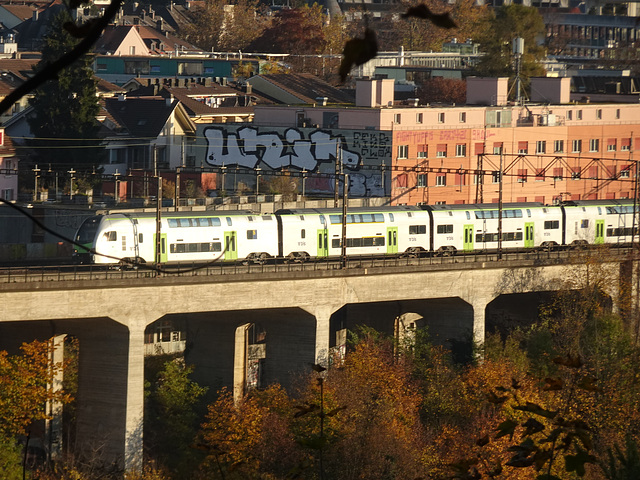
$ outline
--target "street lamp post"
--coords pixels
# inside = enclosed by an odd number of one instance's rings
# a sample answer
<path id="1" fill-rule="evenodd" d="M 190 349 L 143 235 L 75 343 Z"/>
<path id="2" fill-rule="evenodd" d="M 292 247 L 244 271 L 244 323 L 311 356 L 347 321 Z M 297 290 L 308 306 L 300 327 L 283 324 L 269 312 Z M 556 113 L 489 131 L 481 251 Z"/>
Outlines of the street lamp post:
<path id="1" fill-rule="evenodd" d="M 37 163 L 33 169 L 34 175 L 34 187 L 33 200 L 34 202 L 38 200 L 38 187 L 39 173 L 42 169 L 39 169 Z"/>
<path id="2" fill-rule="evenodd" d="M 261 169 L 260 167 L 256 167 L 255 169 L 256 175 L 256 195 L 259 195 L 259 189 L 260 173 Z"/>
<path id="3" fill-rule="evenodd" d="M 341 268 L 346 268 L 347 256 L 346 250 L 347 246 L 347 234 L 346 230 L 347 220 L 348 196 L 349 184 L 349 174 L 342 174 L 343 182 L 343 195 L 342 218 L 342 227 L 341 250 Z"/>
<path id="4" fill-rule="evenodd" d="M 72 167 L 67 173 L 71 174 L 70 175 L 70 200 L 73 200 L 73 188 L 74 176 L 76 172 Z"/>
<path id="5" fill-rule="evenodd" d="M 119 170 L 117 168 L 114 174 L 114 180 L 115 186 L 114 188 L 115 202 L 117 205 L 120 201 L 119 186 L 119 178 L 121 174 L 117 171 Z"/>

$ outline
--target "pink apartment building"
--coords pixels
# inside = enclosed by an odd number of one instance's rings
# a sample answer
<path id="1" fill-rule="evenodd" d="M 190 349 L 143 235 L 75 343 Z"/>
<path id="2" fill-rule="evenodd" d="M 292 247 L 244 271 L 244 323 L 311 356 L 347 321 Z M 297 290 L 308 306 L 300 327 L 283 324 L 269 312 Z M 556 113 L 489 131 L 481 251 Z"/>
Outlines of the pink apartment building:
<path id="1" fill-rule="evenodd" d="M 635 189 L 636 161 L 640 159 L 640 103 L 591 103 L 585 98 L 575 103 L 570 99 L 568 78 L 533 78 L 531 100 L 517 104 L 507 101 L 507 78 L 469 78 L 467 82 L 467 105 L 419 105 L 416 99 L 399 106 L 393 102 L 393 80 L 364 80 L 357 83 L 356 103 L 354 107 L 325 105 L 320 97 L 315 105 L 256 107 L 254 127 L 258 128 L 279 127 L 312 127 L 340 136 L 349 148 L 350 141 L 368 131 L 371 136 L 386 135 L 391 143 L 374 158 L 367 156 L 368 148 L 361 157 L 370 178 L 378 176 L 384 194 L 390 196 L 392 204 L 458 204 L 482 202 L 497 202 L 501 193 L 503 202 L 551 202 L 558 200 L 633 198 Z M 358 165 L 350 165 L 357 177 Z M 356 142 L 350 150 L 358 153 Z"/>

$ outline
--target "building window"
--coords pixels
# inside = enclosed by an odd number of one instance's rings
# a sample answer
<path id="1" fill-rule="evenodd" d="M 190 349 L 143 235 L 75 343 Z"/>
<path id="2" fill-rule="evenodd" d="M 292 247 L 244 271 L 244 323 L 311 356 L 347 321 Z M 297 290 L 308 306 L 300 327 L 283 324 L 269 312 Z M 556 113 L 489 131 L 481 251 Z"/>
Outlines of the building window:
<path id="1" fill-rule="evenodd" d="M 607 146 L 607 151 L 616 151 L 617 145 L 616 139 L 608 139 Z"/>
<path id="2" fill-rule="evenodd" d="M 602 118 L 602 109 L 597 109 L 596 112 L 596 119 L 601 120 Z"/>
<path id="3" fill-rule="evenodd" d="M 630 151 L 631 147 L 631 138 L 625 138 L 621 139 L 621 151 Z"/>
<path id="4" fill-rule="evenodd" d="M 568 120 L 572 120 L 573 118 L 573 114 L 572 110 L 568 110 L 567 113 L 567 118 Z"/>
<path id="5" fill-rule="evenodd" d="M 417 157 L 420 158 L 427 158 L 428 156 L 428 146 L 426 145 L 419 145 L 418 148 Z"/>
<path id="6" fill-rule="evenodd" d="M 620 172 L 620 178 L 629 178 L 630 176 L 630 166 L 625 166 Z"/>
<path id="7" fill-rule="evenodd" d="M 492 174 L 492 183 L 500 183 L 500 180 L 501 176 L 499 171 L 493 171 Z"/>
<path id="8" fill-rule="evenodd" d="M 427 185 L 427 175 L 425 174 L 418 174 L 417 177 L 417 182 L 416 184 L 418 188 L 425 188 Z"/>
<path id="9" fill-rule="evenodd" d="M 592 152 L 598 152 L 599 150 L 599 139 L 590 139 L 589 147 L 589 151 Z"/>
<path id="10" fill-rule="evenodd" d="M 421 124 L 423 123 L 423 113 L 417 113 L 416 116 L 416 123 Z"/>
<path id="11" fill-rule="evenodd" d="M 616 119 L 620 119 L 621 117 L 621 111 L 620 109 L 616 109 L 615 119 L 616 117 Z"/>
<path id="12" fill-rule="evenodd" d="M 573 153 L 577 153 L 581 152 L 581 140 L 572 140 L 572 151 Z"/>
<path id="13" fill-rule="evenodd" d="M 395 115 L 394 113 L 394 123 L 397 124 L 401 124 L 401 115 L 400 113 L 396 113 Z"/>
<path id="14" fill-rule="evenodd" d="M 495 142 L 493 146 L 493 153 L 496 154 L 502 154 L 503 150 L 503 143 L 501 142 Z"/>
<path id="15" fill-rule="evenodd" d="M 574 167 L 572 170 L 571 174 L 571 178 L 574 180 L 578 180 L 581 178 L 581 174 L 580 167 Z"/>
<path id="16" fill-rule="evenodd" d="M 554 152 L 557 153 L 562 153 L 564 150 L 564 141 L 562 140 L 555 140 L 554 143 Z"/>
<path id="17" fill-rule="evenodd" d="M 440 112 L 439 114 L 438 112 L 438 123 L 443 124 L 441 123 L 445 123 L 445 114 L 444 112 Z"/>
<path id="18" fill-rule="evenodd" d="M 528 142 L 524 141 L 525 142 L 518 142 L 518 153 L 521 154 L 527 154 L 528 152 Z"/>
<path id="19" fill-rule="evenodd" d="M 130 46 L 129 49 L 129 55 L 135 55 L 136 52 L 135 47 L 136 46 Z"/>
<path id="20" fill-rule="evenodd" d="M 582 120 L 582 110 L 577 110 L 576 115 L 576 119 L 578 120 Z"/>
<path id="21" fill-rule="evenodd" d="M 523 183 L 527 182 L 527 169 L 518 169 L 518 176 L 517 180 L 519 183 Z"/>
<path id="22" fill-rule="evenodd" d="M 397 187 L 400 188 L 406 188 L 407 186 L 407 174 L 400 174 L 396 177 L 397 183 Z"/>
<path id="23" fill-rule="evenodd" d="M 446 157 L 447 155 L 447 148 L 446 144 L 438 144 L 437 146 L 436 157 Z"/>
<path id="24" fill-rule="evenodd" d="M 401 159 L 407 159 L 408 157 L 408 145 L 399 145 L 398 148 L 398 158 Z"/>
<path id="25" fill-rule="evenodd" d="M 436 186 L 446 186 L 446 174 L 437 174 L 436 177 Z"/>
<path id="26" fill-rule="evenodd" d="M 459 122 L 462 123 L 466 123 L 466 112 L 460 112 L 459 117 Z"/>
<path id="27" fill-rule="evenodd" d="M 553 179 L 557 181 L 562 181 L 563 179 L 563 168 L 561 167 L 557 167 L 553 169 Z"/>
<path id="28" fill-rule="evenodd" d="M 457 144 L 456 147 L 456 156 L 459 157 L 465 157 L 466 155 L 466 144 Z"/>
<path id="29" fill-rule="evenodd" d="M 542 140 L 544 141 L 537 141 L 536 144 L 536 153 L 538 154 L 542 154 L 546 153 L 546 141 Z"/>

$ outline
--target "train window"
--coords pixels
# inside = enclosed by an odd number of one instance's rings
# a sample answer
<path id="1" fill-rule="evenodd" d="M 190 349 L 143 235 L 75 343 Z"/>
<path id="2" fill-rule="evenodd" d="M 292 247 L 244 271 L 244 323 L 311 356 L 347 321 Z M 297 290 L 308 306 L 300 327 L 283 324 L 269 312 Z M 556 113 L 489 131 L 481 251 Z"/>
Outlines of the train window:
<path id="1" fill-rule="evenodd" d="M 304 215 L 301 215 L 299 216 L 301 221 L 304 221 Z"/>
<path id="2" fill-rule="evenodd" d="M 117 241 L 117 232 L 115 231 L 108 231 L 110 232 L 105 232 L 104 237 L 105 237 L 107 241 Z"/>
<path id="3" fill-rule="evenodd" d="M 253 217 L 254 216 L 248 216 L 248 221 L 252 222 L 254 220 Z"/>
<path id="4" fill-rule="evenodd" d="M 226 222 L 228 226 L 232 226 L 232 221 L 231 217 L 226 217 Z"/>
<path id="5" fill-rule="evenodd" d="M 335 238 L 333 239 L 332 240 L 332 248 L 340 248 L 341 246 L 340 242 L 341 243 L 339 238 Z"/>
<path id="6" fill-rule="evenodd" d="M 531 211 L 530 209 L 526 209 L 527 213 L 527 217 L 531 218 L 530 217 L 532 216 Z"/>
<path id="7" fill-rule="evenodd" d="M 409 228 L 409 234 L 426 234 L 426 225 L 410 225 Z"/>
<path id="8" fill-rule="evenodd" d="M 211 249 L 211 244 L 209 243 L 200 243 L 199 246 L 199 251 L 202 252 L 209 252 Z"/>
<path id="9" fill-rule="evenodd" d="M 178 226 L 181 227 L 190 227 L 191 225 L 191 219 L 187 218 L 180 218 L 182 219 L 178 219 Z"/>
<path id="10" fill-rule="evenodd" d="M 319 220 L 321 224 L 321 225 L 325 225 L 326 220 L 324 216 L 325 215 L 321 215 L 319 216 Z"/>
<path id="11" fill-rule="evenodd" d="M 601 207 L 597 207 L 598 211 L 598 215 L 602 215 L 602 212 Z"/>
<path id="12" fill-rule="evenodd" d="M 122 251 L 126 251 L 126 236 L 122 236 L 121 238 L 122 242 Z"/>
<path id="13" fill-rule="evenodd" d="M 438 225 L 437 228 L 437 232 L 438 234 L 442 234 L 453 233 L 453 225 L 449 224 L 450 225 Z"/>
<path id="14" fill-rule="evenodd" d="M 412 216 L 412 212 L 407 212 L 407 215 L 410 219 Z"/>
<path id="15" fill-rule="evenodd" d="M 199 244 L 197 243 L 191 243 L 186 245 L 188 245 L 188 251 L 191 252 L 197 252 L 199 247 Z"/>
<path id="16" fill-rule="evenodd" d="M 330 223 L 333 224 L 340 224 L 342 219 L 341 215 L 330 215 Z"/>
<path id="17" fill-rule="evenodd" d="M 301 229 L 300 238 L 303 239 L 305 238 L 306 234 L 305 229 Z"/>
<path id="18" fill-rule="evenodd" d="M 582 219 L 581 222 L 581 228 L 588 228 L 589 226 L 589 220 L 587 219 Z"/>
<path id="19" fill-rule="evenodd" d="M 272 216 L 270 215 L 263 215 L 263 217 L 262 217 L 264 221 L 270 221 L 272 220 Z"/>
<path id="20" fill-rule="evenodd" d="M 363 214 L 362 217 L 363 223 L 369 223 L 373 222 L 373 215 L 371 214 Z"/>
<path id="21" fill-rule="evenodd" d="M 559 229 L 559 222 L 558 220 L 554 220 L 552 221 L 545 221 L 544 224 L 544 229 Z"/>
<path id="22" fill-rule="evenodd" d="M 210 245 L 212 245 L 212 251 L 215 252 L 221 252 L 222 250 L 222 244 L 219 242 L 214 242 Z"/>
<path id="23" fill-rule="evenodd" d="M 390 222 L 394 222 L 394 215 L 393 213 L 389 213 L 389 216 Z"/>
<path id="24" fill-rule="evenodd" d="M 144 234 L 140 233 L 138 235 L 138 243 L 143 243 L 143 235 Z"/>
<path id="25" fill-rule="evenodd" d="M 466 216 L 467 220 L 470 220 L 471 216 L 470 218 L 470 212 L 468 211 L 464 212 L 466 213 Z"/>
<path id="26" fill-rule="evenodd" d="M 379 213 L 375 213 L 377 214 L 373 214 L 373 221 L 376 222 L 380 222 L 380 223 L 384 222 L 384 218 L 383 214 Z"/>
<path id="27" fill-rule="evenodd" d="M 174 228 L 178 226 L 177 219 L 168 219 L 168 225 L 170 228 Z"/>
<path id="28" fill-rule="evenodd" d="M 257 239 L 257 230 L 247 230 L 247 239 Z"/>

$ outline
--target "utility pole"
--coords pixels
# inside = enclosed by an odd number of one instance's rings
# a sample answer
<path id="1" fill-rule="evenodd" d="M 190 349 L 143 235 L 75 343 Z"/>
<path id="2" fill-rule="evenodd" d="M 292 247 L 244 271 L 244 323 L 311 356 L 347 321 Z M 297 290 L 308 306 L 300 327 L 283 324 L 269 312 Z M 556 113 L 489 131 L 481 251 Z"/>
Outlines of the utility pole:
<path id="1" fill-rule="evenodd" d="M 162 246 L 163 248 L 161 237 L 161 217 L 162 195 L 162 177 L 156 175 L 157 183 L 157 197 L 156 220 L 156 249 L 155 262 L 157 267 L 161 264 L 162 256 Z"/>
<path id="2" fill-rule="evenodd" d="M 339 139 L 336 139 L 336 154 L 335 173 L 334 196 L 334 208 L 337 208 L 339 203 L 339 187 L 340 175 L 342 172 L 342 164 L 341 151 Z"/>
<path id="3" fill-rule="evenodd" d="M 114 190 L 115 199 L 115 203 L 118 204 L 120 203 L 119 182 L 119 178 L 121 174 L 119 173 L 117 169 L 116 170 L 114 174 L 115 185 Z"/>
<path id="4" fill-rule="evenodd" d="M 503 150 L 501 147 L 500 151 L 499 186 L 498 212 L 498 259 L 502 259 L 502 224 L 503 196 Z"/>
<path id="5" fill-rule="evenodd" d="M 343 195 L 342 218 L 341 259 L 341 268 L 346 268 L 347 256 L 346 250 L 347 246 L 347 215 L 348 201 L 349 179 L 349 174 L 342 174 L 343 182 Z"/>

